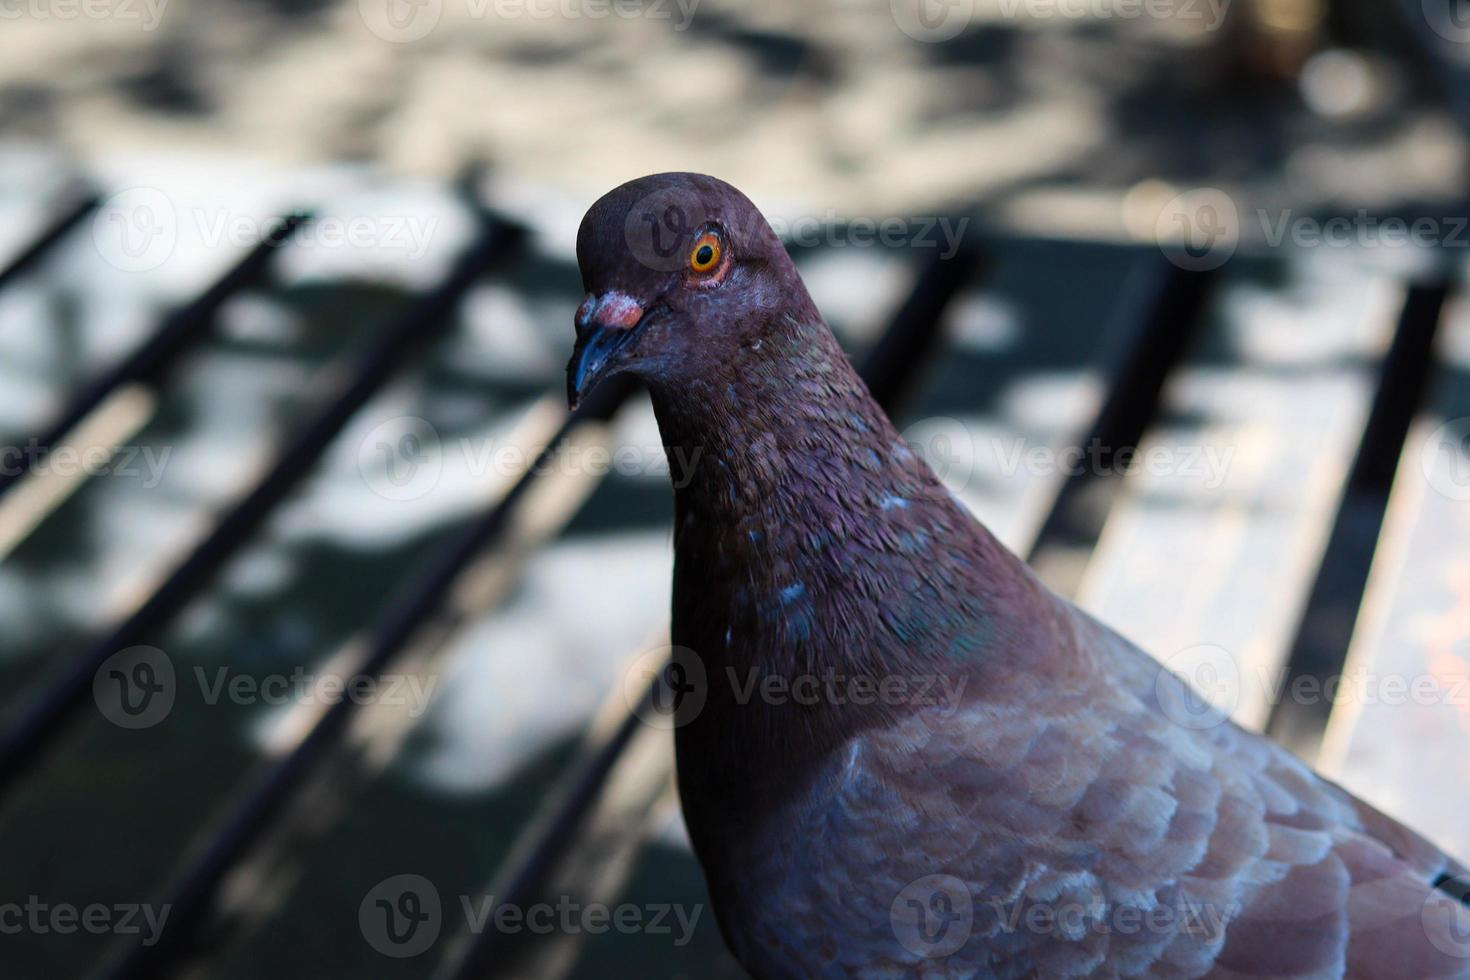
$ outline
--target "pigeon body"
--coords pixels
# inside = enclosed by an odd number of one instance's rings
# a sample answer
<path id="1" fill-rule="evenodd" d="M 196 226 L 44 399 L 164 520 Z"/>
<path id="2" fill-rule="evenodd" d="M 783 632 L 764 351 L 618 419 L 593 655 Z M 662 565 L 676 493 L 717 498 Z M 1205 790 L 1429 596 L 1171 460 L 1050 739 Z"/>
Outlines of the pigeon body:
<path id="1" fill-rule="evenodd" d="M 685 818 L 725 939 L 755 977 L 1470 977 L 1470 911 L 1434 883 L 1466 872 L 1427 841 L 1328 782 L 1276 745 L 1217 717 L 1169 709 L 1189 702 L 1183 682 L 1131 644 L 1047 590 L 1021 561 L 999 544 L 904 443 L 839 349 L 776 237 L 745 196 L 710 176 L 665 173 L 623 185 L 593 205 L 578 234 L 578 256 L 586 289 L 569 381 L 573 402 L 604 376 L 629 371 L 647 383 L 665 443 L 697 462 L 676 484 L 672 634 L 700 688 L 703 704 L 675 730 L 678 778 Z"/>

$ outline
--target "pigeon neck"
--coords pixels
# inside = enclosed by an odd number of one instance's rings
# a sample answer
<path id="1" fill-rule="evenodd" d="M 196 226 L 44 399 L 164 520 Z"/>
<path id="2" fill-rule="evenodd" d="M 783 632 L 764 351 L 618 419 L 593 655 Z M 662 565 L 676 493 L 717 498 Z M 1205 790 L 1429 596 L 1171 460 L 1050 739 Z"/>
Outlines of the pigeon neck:
<path id="1" fill-rule="evenodd" d="M 785 676 L 814 671 L 882 675 L 923 668 L 959 670 L 986 617 L 982 572 L 1000 550 L 908 447 L 872 398 L 825 326 L 787 323 L 748 343 L 743 356 L 700 367 L 700 376 L 678 385 L 650 384 L 661 432 L 670 449 L 676 501 L 675 640 L 692 647 L 708 662 L 750 664 Z"/>
<path id="2" fill-rule="evenodd" d="M 681 519 L 676 535 L 689 531 L 718 537 L 737 531 L 760 536 L 795 523 L 811 530 L 837 531 L 853 517 L 896 504 L 901 488 L 938 487 L 926 466 L 913 455 L 871 396 L 825 325 L 787 325 L 746 343 L 740 355 L 701 366 L 700 376 L 675 387 L 653 386 L 652 395 L 662 434 L 674 456 L 671 471 Z"/>

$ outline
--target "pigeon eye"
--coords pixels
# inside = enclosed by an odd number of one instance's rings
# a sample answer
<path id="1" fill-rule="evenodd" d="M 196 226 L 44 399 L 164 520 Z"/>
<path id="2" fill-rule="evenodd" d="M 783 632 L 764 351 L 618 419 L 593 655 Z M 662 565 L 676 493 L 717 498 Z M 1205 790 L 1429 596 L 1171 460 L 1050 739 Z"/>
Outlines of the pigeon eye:
<path id="1" fill-rule="evenodd" d="M 689 261 L 690 268 L 696 273 L 707 273 L 718 265 L 721 255 L 721 246 L 718 237 L 712 232 L 706 232 L 696 243 L 690 254 Z"/>

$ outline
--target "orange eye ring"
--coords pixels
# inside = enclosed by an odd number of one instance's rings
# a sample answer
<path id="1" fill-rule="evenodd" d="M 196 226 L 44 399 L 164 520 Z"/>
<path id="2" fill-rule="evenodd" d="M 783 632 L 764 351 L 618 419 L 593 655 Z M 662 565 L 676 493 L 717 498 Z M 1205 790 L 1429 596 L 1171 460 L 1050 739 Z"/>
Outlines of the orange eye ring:
<path id="1" fill-rule="evenodd" d="M 722 247 L 718 236 L 712 232 L 705 232 L 696 242 L 689 256 L 689 266 L 692 271 L 701 274 L 709 273 L 718 267 L 722 253 Z"/>

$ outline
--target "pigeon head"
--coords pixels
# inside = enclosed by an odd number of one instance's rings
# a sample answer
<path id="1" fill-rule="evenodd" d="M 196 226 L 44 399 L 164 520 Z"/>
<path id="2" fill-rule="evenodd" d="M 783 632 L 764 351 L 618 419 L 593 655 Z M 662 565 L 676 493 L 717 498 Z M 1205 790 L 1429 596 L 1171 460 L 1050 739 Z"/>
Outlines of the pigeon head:
<path id="1" fill-rule="evenodd" d="M 664 173 L 645 177 L 620 185 L 597 201 L 585 216 L 578 232 L 576 251 L 586 296 L 575 317 L 577 340 L 568 371 L 568 396 L 573 408 L 601 379 L 628 372 L 655 386 L 678 385 L 711 364 L 733 362 L 745 350 L 758 350 L 760 334 L 779 314 L 816 315 L 783 244 L 751 201 L 730 185 L 713 177 L 689 173 Z"/>

